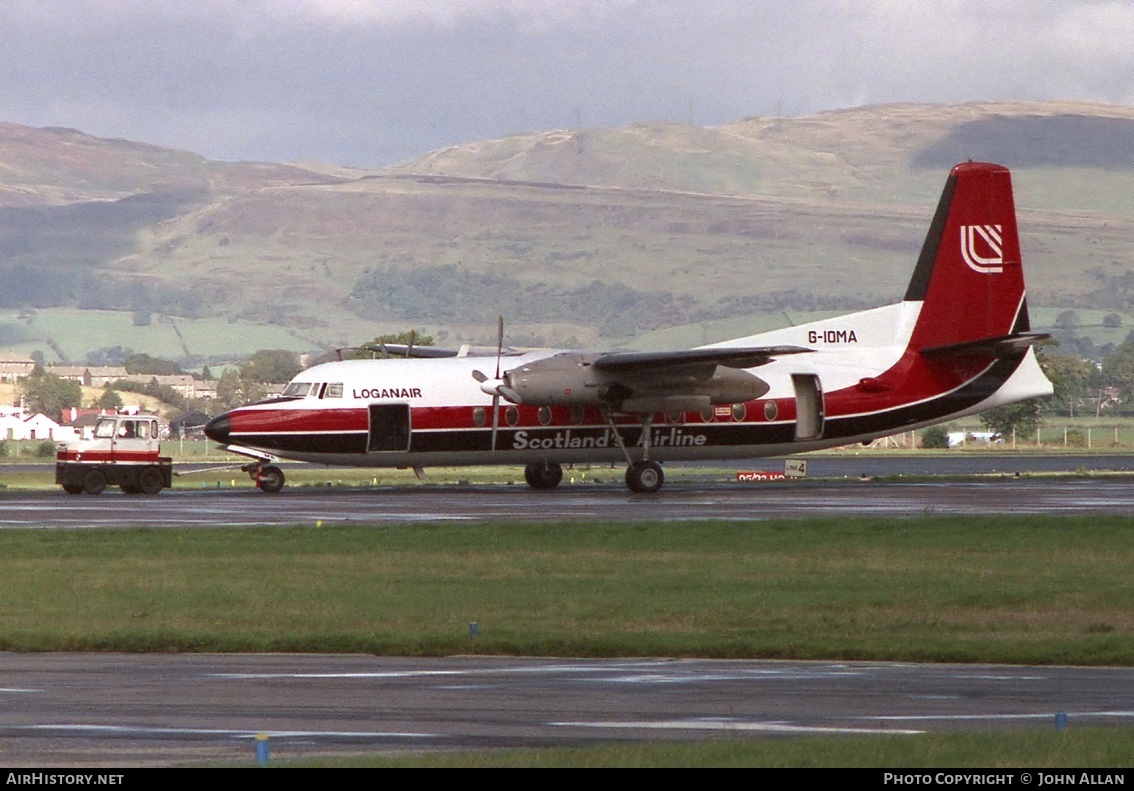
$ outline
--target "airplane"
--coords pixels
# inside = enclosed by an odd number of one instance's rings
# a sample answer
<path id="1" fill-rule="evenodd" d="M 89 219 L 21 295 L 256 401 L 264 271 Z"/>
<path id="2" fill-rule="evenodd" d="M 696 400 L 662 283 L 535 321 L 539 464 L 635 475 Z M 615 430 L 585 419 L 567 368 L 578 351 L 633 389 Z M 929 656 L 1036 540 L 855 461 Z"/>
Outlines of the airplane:
<path id="1" fill-rule="evenodd" d="M 1049 336 L 1030 331 L 1010 173 L 1004 166 L 970 161 L 952 167 L 903 300 L 891 305 L 696 348 L 662 352 L 551 350 L 520 352 L 503 349 L 503 319 L 495 352 L 399 347 L 405 357 L 327 362 L 298 373 L 279 398 L 236 408 L 208 422 L 204 433 L 230 451 L 255 460 L 244 467 L 262 491 L 276 492 L 285 484 L 280 459 L 341 466 L 413 468 L 421 477 L 424 466 L 524 465 L 527 484 L 538 491 L 556 488 L 566 464 L 625 462 L 627 488 L 636 493 L 657 493 L 665 480 L 660 462 L 781 456 L 857 443 L 936 424 L 1053 392 L 1032 347 Z"/>

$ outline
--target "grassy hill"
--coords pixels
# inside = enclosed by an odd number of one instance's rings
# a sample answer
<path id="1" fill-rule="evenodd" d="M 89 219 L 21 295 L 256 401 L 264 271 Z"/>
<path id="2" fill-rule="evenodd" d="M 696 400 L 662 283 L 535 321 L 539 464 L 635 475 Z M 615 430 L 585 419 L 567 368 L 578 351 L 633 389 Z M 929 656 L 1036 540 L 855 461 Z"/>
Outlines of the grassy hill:
<path id="1" fill-rule="evenodd" d="M 248 328 L 278 327 L 287 348 L 341 345 L 416 325 L 445 343 L 492 340 L 496 314 L 505 315 L 511 343 L 588 345 L 640 339 L 641 344 L 715 341 L 742 326 L 781 326 L 797 313 L 866 307 L 900 299 L 949 166 L 968 158 L 999 161 L 1013 168 L 1032 306 L 1134 314 L 1134 108 L 1068 103 L 985 103 L 960 106 L 902 105 L 866 107 L 799 118 L 751 118 L 716 128 L 652 123 L 617 129 L 553 130 L 452 147 L 383 171 L 352 171 L 325 166 L 211 162 L 196 155 L 57 129 L 36 130 L 0 123 L 0 279 L 0 348 L 40 349 L 53 358 L 45 331 L 17 317 L 31 307 L 51 327 L 51 339 L 73 359 L 108 343 L 83 329 L 87 313 L 118 311 L 140 330 L 128 345 L 140 351 L 163 335 L 167 317 L 240 346 L 254 335 Z"/>

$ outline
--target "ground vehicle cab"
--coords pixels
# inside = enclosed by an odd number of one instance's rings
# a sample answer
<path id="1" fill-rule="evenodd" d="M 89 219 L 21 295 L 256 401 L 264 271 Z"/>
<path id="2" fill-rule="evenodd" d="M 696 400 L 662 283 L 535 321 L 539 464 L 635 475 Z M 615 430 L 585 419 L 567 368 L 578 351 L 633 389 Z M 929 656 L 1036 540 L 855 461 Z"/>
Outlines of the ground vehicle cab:
<path id="1" fill-rule="evenodd" d="M 56 481 L 69 494 L 99 494 L 109 485 L 118 485 L 124 492 L 154 494 L 171 485 L 172 463 L 170 458 L 160 456 L 159 418 L 152 415 L 106 415 L 98 420 L 91 438 L 63 444 L 57 452 Z"/>

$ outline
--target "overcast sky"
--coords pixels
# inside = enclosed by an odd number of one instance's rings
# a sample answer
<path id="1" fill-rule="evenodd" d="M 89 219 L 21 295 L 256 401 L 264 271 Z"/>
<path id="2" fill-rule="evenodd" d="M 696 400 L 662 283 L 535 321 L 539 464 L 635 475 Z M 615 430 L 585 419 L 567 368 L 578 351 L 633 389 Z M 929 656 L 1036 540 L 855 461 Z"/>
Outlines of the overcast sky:
<path id="1" fill-rule="evenodd" d="M 1134 105 L 1134 2 L 1123 0 L 425 0 L 0 0 L 0 120 L 36 126 L 65 126 L 103 137 L 119 137 L 189 150 L 221 160 L 317 160 L 352 166 L 383 166 L 453 144 L 542 129 L 625 125 L 637 121 L 673 120 L 712 125 L 755 115 L 798 115 L 871 103 L 1071 99 Z"/>

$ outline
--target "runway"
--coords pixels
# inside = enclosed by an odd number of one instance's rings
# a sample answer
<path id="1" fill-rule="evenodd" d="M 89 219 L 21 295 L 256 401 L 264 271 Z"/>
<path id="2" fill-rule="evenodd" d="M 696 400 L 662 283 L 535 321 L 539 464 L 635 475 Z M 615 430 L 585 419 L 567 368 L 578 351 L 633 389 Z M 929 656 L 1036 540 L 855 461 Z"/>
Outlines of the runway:
<path id="1" fill-rule="evenodd" d="M 219 490 L 168 490 L 152 498 L 109 491 L 97 497 L 50 492 L 0 494 L 0 528 L 87 528 L 129 526 L 177 527 L 239 525 L 418 523 L 436 521 L 492 521 L 754 519 L 850 515 L 865 516 L 914 516 L 928 514 L 1130 514 L 1134 508 L 1134 483 L 1124 479 L 1074 478 L 1019 478 L 1007 476 L 975 482 L 929 482 L 907 483 L 860 481 L 671 484 L 655 495 L 634 495 L 618 483 L 564 485 L 551 492 L 533 491 L 524 486 L 418 486 L 365 488 L 290 488 L 271 496 L 253 489 Z"/>
<path id="2" fill-rule="evenodd" d="M 1130 724 L 1134 715 L 1134 669 L 834 662 L 528 659 L 469 657 L 430 659 L 296 655 L 228 655 L 0 654 L 0 764 L 8 766 L 139 766 L 228 759 L 252 762 L 255 735 L 268 734 L 271 755 L 277 759 L 326 752 L 583 745 L 611 741 L 814 735 L 920 733 L 925 731 L 1054 728 L 1056 713 L 1064 713 L 1068 727 Z"/>

